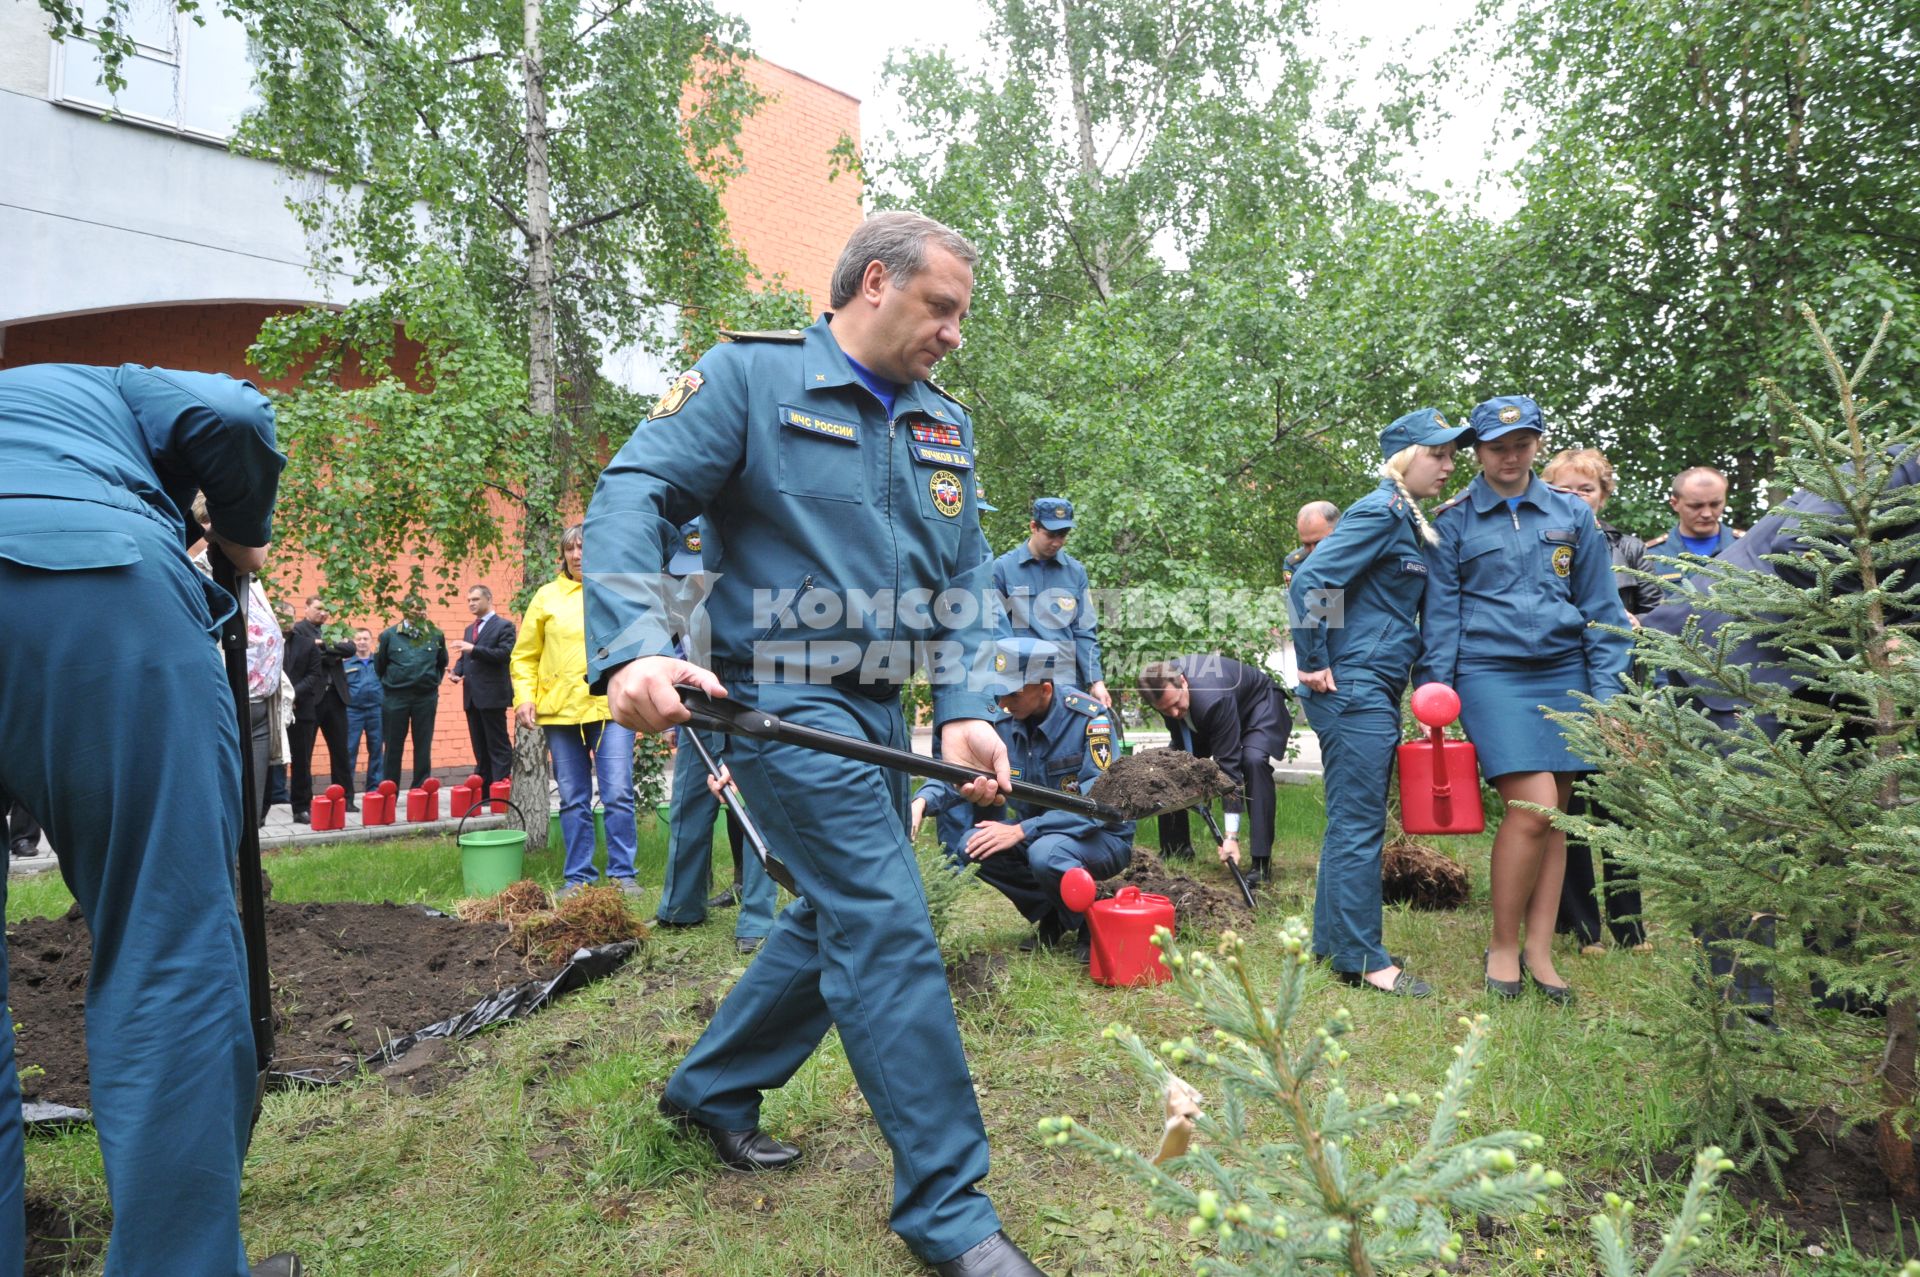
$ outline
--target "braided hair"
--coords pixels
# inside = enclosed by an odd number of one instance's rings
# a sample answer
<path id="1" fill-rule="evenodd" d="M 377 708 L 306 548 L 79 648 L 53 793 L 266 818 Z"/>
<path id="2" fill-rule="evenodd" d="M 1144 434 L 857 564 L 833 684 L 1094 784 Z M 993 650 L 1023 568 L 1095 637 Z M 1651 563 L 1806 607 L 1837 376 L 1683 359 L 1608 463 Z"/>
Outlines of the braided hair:
<path id="1" fill-rule="evenodd" d="M 1420 445 L 1412 445 L 1398 452 L 1384 462 L 1379 471 L 1380 476 L 1392 482 L 1402 499 L 1406 502 L 1411 516 L 1422 539 L 1428 544 L 1438 544 L 1438 534 L 1425 517 L 1418 502 L 1406 486 L 1404 481 L 1405 471 L 1421 450 Z"/>

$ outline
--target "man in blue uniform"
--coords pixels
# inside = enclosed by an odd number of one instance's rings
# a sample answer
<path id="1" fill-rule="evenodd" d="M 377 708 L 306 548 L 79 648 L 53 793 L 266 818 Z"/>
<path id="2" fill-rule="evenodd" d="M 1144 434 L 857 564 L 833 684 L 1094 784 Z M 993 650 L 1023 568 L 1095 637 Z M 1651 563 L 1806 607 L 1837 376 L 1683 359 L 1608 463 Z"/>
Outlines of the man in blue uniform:
<path id="1" fill-rule="evenodd" d="M 742 857 L 742 832 L 730 811 L 726 819 L 734 866 L 734 887 L 717 898 L 706 897 L 711 884 L 714 825 L 722 807 L 705 782 L 708 776 L 703 760 L 688 739 L 695 730 L 690 724 L 677 728 L 680 748 L 676 755 L 671 799 L 670 842 L 657 920 L 668 928 L 696 927 L 705 921 L 709 910 L 739 903 L 742 909 L 736 920 L 736 949 L 743 954 L 755 952 L 772 926 L 778 891 L 757 857 Z M 706 655 L 708 637 L 692 630 L 694 603 L 704 595 L 701 524 L 696 518 L 679 527 L 667 574 L 680 579 L 681 657 L 696 660 Z M 717 763 L 724 762 L 727 740 L 724 733 L 706 732 L 700 738 Z"/>
<path id="2" fill-rule="evenodd" d="M 1005 600 L 1008 632 L 1046 640 L 1074 658 L 1072 681 L 1110 709 L 1111 699 L 1105 684 L 1088 575 L 1083 565 L 1063 548 L 1075 522 L 1072 503 L 1063 497 L 1043 497 L 1033 503 L 1028 539 L 999 557 L 993 564 L 993 587 Z"/>
<path id="3" fill-rule="evenodd" d="M 245 572 L 263 562 L 282 457 L 275 449 L 270 405 L 251 385 L 222 376 L 126 366 L 38 365 L 0 371 L 0 521 L 0 788 L 43 819 L 94 942 L 86 1008 L 92 1103 L 113 1210 L 107 1277 L 165 1273 L 236 1277 L 250 1272 L 239 1230 L 240 1180 L 257 1075 L 234 879 L 242 810 L 238 724 L 214 633 L 235 602 L 192 566 L 186 549 L 202 532 L 186 515 L 197 489 L 205 494 L 213 541 Z M 22 1121 L 10 1018 L 0 1019 L 0 1272 L 20 1273 L 24 1264 Z M 251 1272 L 298 1273 L 298 1262 L 282 1254 Z M 102 631 L 103 615 L 136 622 Z"/>
<path id="4" fill-rule="evenodd" d="M 989 775 L 962 788 L 969 801 L 992 803 L 1010 784 L 992 698 L 969 681 L 991 665 L 991 580 L 974 504 L 972 427 L 964 409 L 927 381 L 935 362 L 960 345 L 959 325 L 970 305 L 975 249 L 950 229 L 913 213 L 872 216 L 847 243 L 833 275 L 832 313 L 801 333 L 752 335 L 714 347 L 674 383 L 602 476 L 586 519 L 588 677 L 605 690 L 616 721 L 652 733 L 687 719 L 674 685 L 687 683 L 792 721 L 905 748 L 909 741 L 897 694 L 924 650 L 944 757 Z M 1040 1272 L 1005 1236 L 978 1182 L 989 1170 L 985 1136 L 906 828 L 906 778 L 873 767 L 749 736 L 730 742 L 729 766 L 761 827 L 796 879 L 802 898 L 781 913 L 759 954 L 666 1087 L 661 1109 L 740 1169 L 780 1169 L 799 1153 L 757 1129 L 763 1093 L 784 1085 L 833 1026 L 895 1159 L 892 1226 L 943 1277 L 1032 1277 Z M 713 637 L 712 670 L 673 657 L 664 568 L 679 525 L 704 513 L 702 557 L 716 584 L 705 605 Z"/>
<path id="5" fill-rule="evenodd" d="M 1711 467 L 1698 466 L 1683 471 L 1672 480 L 1669 502 L 1677 520 L 1668 532 L 1645 543 L 1647 550 L 1671 556 L 1687 553 L 1712 558 L 1734 543 L 1743 533 L 1723 522 L 1729 486 L 1725 474 Z M 1678 584 L 1687 574 L 1687 569 L 1677 565 L 1662 565 L 1658 574 L 1662 580 Z"/>
<path id="6" fill-rule="evenodd" d="M 933 795 L 922 789 L 937 820 L 943 847 L 957 860 L 979 862 L 981 878 L 1003 892 L 1029 921 L 1038 924 L 1040 943 L 1050 945 L 1083 928 L 1084 917 L 1063 908 L 1059 892 L 1061 878 L 1073 867 L 1085 868 L 1097 882 L 1122 872 L 1130 862 L 1134 822 L 1109 825 L 1070 811 L 1036 810 L 1017 818 L 1005 809 L 980 809 L 960 800 L 951 787 L 940 785 Z M 994 726 L 1007 746 L 1011 776 L 1052 789 L 1082 794 L 1109 768 L 1120 744 L 1120 724 L 1107 708 L 1063 680 L 1070 662 L 1059 649 L 1041 639 L 1001 638 L 988 687 L 1006 713 Z"/>
<path id="7" fill-rule="evenodd" d="M 367 757 L 364 789 L 373 791 L 379 783 L 383 770 L 383 745 L 382 740 L 383 691 L 373 660 L 374 636 L 371 630 L 363 627 L 354 632 L 355 655 L 344 662 L 349 688 L 347 743 L 347 756 L 349 772 L 355 766 L 362 737 L 366 740 Z"/>
<path id="8" fill-rule="evenodd" d="M 1318 500 L 1307 503 L 1300 508 L 1296 517 L 1296 534 L 1300 544 L 1283 559 L 1282 581 L 1283 587 L 1291 585 L 1293 574 L 1314 550 L 1319 543 L 1332 533 L 1341 516 L 1340 507 L 1331 501 Z"/>

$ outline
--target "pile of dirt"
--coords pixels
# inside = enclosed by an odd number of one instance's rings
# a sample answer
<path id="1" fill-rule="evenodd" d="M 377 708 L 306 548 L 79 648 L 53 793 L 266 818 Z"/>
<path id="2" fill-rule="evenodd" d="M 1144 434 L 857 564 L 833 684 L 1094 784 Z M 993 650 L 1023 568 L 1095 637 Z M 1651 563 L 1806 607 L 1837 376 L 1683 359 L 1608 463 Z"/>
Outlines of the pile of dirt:
<path id="1" fill-rule="evenodd" d="M 1133 860 L 1125 871 L 1101 885 L 1101 897 L 1111 897 L 1124 885 L 1135 885 L 1144 893 L 1166 896 L 1173 902 L 1181 931 L 1216 933 L 1232 927 L 1244 927 L 1253 916 L 1236 888 L 1218 888 L 1170 870 L 1152 850 L 1136 845 L 1133 850 Z"/>
<path id="2" fill-rule="evenodd" d="M 1214 797 L 1236 792 L 1235 784 L 1211 758 L 1199 758 L 1178 750 L 1159 748 L 1141 751 L 1114 761 L 1110 769 L 1098 778 L 1088 792 L 1090 798 L 1117 808 L 1134 820 L 1157 813 L 1196 806 Z"/>
<path id="3" fill-rule="evenodd" d="M 1764 1101 L 1770 1115 L 1792 1133 L 1796 1151 L 1781 1170 L 1785 1193 L 1779 1196 L 1763 1170 L 1727 1177 L 1726 1191 L 1737 1200 L 1760 1207 L 1809 1240 L 1837 1239 L 1868 1256 L 1911 1255 L 1918 1240 L 1911 1211 L 1893 1195 L 1891 1184 L 1878 1162 L 1875 1146 L 1875 1128 L 1870 1124 L 1843 1131 L 1838 1117 L 1828 1109 L 1809 1114 L 1796 1113 L 1776 1101 Z M 1676 1157 L 1675 1175 L 1690 1173 L 1690 1162 Z"/>
<path id="4" fill-rule="evenodd" d="M 268 904 L 268 947 L 275 1007 L 277 1071 L 331 1070 L 377 1051 L 388 1041 L 469 1008 L 481 998 L 537 976 L 551 976 L 559 963 L 528 963 L 511 947 L 508 927 L 497 923 L 469 923 L 412 906 L 335 903 Z M 17 1050 L 24 1098 L 88 1107 L 83 1008 L 90 956 L 90 937 L 76 907 L 60 918 L 32 920 L 9 927 L 11 1011 L 20 1028 Z"/>
<path id="5" fill-rule="evenodd" d="M 1385 843 L 1382 859 L 1382 899 L 1386 905 L 1405 903 L 1416 909 L 1431 910 L 1450 910 L 1464 906 L 1470 898 L 1470 881 L 1465 867 L 1438 851 L 1401 834 Z"/>

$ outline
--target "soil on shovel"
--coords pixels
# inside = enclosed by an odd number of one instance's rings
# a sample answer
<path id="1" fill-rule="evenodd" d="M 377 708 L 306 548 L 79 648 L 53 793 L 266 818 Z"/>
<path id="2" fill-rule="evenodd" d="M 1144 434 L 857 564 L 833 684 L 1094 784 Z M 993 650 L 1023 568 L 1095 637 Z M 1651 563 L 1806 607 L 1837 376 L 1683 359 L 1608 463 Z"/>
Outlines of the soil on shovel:
<path id="1" fill-rule="evenodd" d="M 1109 770 L 1096 780 L 1087 796 L 1117 808 L 1131 819 L 1192 807 L 1217 796 L 1235 792 L 1237 786 L 1213 760 L 1166 748 L 1146 750 L 1115 760 Z"/>
<path id="2" fill-rule="evenodd" d="M 1109 898 L 1125 885 L 1137 886 L 1144 893 L 1166 896 L 1173 901 L 1178 926 L 1183 931 L 1217 933 L 1231 927 L 1244 927 L 1253 917 L 1237 889 L 1221 889 L 1172 871 L 1151 849 L 1136 845 L 1133 849 L 1133 860 L 1125 871 L 1101 885 L 1100 896 Z"/>
<path id="3" fill-rule="evenodd" d="M 560 963 L 529 964 L 509 947 L 507 926 L 432 916 L 417 906 L 350 903 L 270 903 L 267 908 L 268 940 L 276 1017 L 276 1071 L 333 1070 L 373 1053 L 394 1038 L 456 1014 L 498 990 L 558 970 Z M 91 939 L 76 906 L 61 918 L 32 920 L 8 928 L 11 969 L 9 1001 L 19 1030 L 17 1051 L 24 1097 L 84 1108 L 89 1106 L 83 1011 Z"/>

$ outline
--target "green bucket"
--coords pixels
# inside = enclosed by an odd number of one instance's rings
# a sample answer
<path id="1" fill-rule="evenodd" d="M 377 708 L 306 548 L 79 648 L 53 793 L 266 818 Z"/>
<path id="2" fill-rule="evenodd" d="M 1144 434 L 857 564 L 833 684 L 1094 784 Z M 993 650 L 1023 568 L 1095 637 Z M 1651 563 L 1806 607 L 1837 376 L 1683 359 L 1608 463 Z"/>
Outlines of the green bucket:
<path id="1" fill-rule="evenodd" d="M 469 897 L 496 896 L 523 877 L 526 837 L 523 830 L 489 829 L 462 834 L 458 837 L 465 891 Z"/>
<path id="2" fill-rule="evenodd" d="M 656 804 L 655 808 L 658 824 L 663 827 L 667 826 L 670 822 L 671 805 L 668 801 Z"/>

